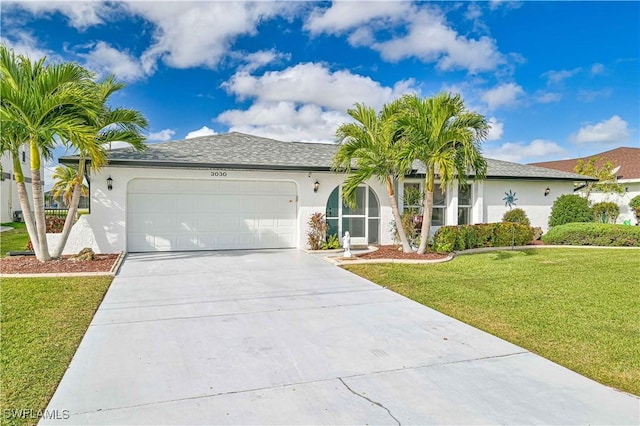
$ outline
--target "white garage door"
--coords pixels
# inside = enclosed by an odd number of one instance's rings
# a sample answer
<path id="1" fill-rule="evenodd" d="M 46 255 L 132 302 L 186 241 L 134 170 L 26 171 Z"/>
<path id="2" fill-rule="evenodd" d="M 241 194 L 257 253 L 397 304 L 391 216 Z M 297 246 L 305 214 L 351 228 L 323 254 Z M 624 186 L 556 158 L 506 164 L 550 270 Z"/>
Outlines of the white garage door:
<path id="1" fill-rule="evenodd" d="M 188 180 L 134 179 L 129 183 L 127 206 L 127 246 L 129 252 L 210 250 L 272 248 L 289 248 L 296 247 L 297 232 L 296 209 L 296 185 L 291 182 L 214 180 Z"/>

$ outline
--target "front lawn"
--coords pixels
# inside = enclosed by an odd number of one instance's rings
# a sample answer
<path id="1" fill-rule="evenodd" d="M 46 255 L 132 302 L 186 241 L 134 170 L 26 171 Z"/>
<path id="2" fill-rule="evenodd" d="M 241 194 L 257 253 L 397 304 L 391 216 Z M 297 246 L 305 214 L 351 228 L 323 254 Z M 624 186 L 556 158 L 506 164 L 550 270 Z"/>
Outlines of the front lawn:
<path id="1" fill-rule="evenodd" d="M 113 277 L 66 277 L 62 278 L 2 278 L 0 286 L 0 321 L 2 334 L 0 362 L 2 391 L 0 397 L 0 405 L 2 409 L 1 425 L 22 425 L 38 423 L 32 416 L 44 410 L 54 392 L 93 316 L 111 282 Z"/>
<path id="2" fill-rule="evenodd" d="M 0 257 L 5 257 L 7 252 L 14 251 L 25 251 L 29 241 L 29 237 L 24 223 L 18 222 L 12 222 L 8 223 L 3 223 L 2 226 L 9 226 L 15 229 L 0 233 Z"/>
<path id="3" fill-rule="evenodd" d="M 532 249 L 523 251 L 505 251 L 459 256 L 450 262 L 432 265 L 398 264 L 373 264 L 349 265 L 346 269 L 432 308 L 507 340 L 602 383 L 640 396 L 640 251 L 619 249 Z"/>

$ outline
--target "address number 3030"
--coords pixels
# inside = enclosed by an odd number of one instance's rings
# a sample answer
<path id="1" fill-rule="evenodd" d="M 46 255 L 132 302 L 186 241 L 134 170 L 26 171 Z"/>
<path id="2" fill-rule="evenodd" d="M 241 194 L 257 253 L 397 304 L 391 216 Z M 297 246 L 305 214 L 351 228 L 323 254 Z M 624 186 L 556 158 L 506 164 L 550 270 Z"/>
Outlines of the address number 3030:
<path id="1" fill-rule="evenodd" d="M 227 172 L 223 171 L 212 171 L 210 172 L 212 177 L 225 177 L 227 176 Z"/>

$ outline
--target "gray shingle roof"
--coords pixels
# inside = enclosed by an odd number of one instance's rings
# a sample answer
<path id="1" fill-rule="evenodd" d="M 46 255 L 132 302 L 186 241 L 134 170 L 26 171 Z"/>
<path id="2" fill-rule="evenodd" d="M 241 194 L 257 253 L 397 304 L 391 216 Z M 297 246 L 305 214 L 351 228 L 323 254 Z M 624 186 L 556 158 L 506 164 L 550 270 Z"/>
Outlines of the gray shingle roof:
<path id="1" fill-rule="evenodd" d="M 306 170 L 323 171 L 330 170 L 333 156 L 337 148 L 337 144 L 286 142 L 235 132 L 219 134 L 183 140 L 151 144 L 142 152 L 137 152 L 130 148 L 113 149 L 109 153 L 109 164 L 115 166 L 182 167 L 287 170 Z M 585 177 L 572 173 L 492 159 L 488 159 L 488 178 L 516 178 L 585 180 Z M 77 163 L 78 159 L 74 155 L 60 158 L 61 163 Z M 424 173 L 424 169 L 421 164 L 417 164 L 417 174 Z"/>

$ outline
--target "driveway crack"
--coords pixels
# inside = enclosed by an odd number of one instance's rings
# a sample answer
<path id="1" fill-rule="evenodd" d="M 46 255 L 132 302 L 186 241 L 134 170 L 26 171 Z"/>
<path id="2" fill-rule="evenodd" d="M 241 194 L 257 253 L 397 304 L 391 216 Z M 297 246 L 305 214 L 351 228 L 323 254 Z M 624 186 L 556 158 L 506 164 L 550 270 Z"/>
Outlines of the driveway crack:
<path id="1" fill-rule="evenodd" d="M 353 394 L 368 401 L 369 402 L 387 411 L 387 412 L 392 419 L 396 422 L 398 426 L 401 426 L 401 422 L 395 417 L 389 409 L 382 404 L 371 399 L 355 391 L 351 388 L 346 383 L 343 379 L 338 377 L 338 379 L 346 388 L 348 390 Z"/>

